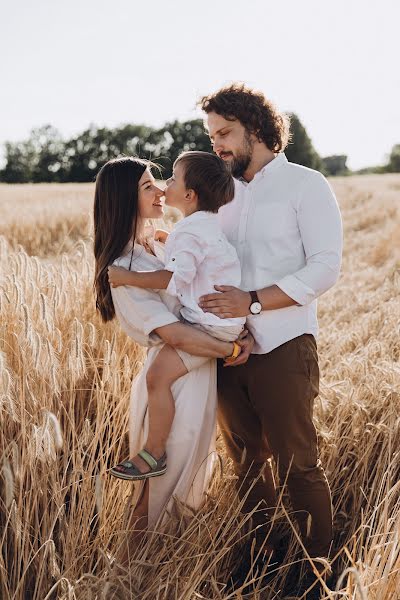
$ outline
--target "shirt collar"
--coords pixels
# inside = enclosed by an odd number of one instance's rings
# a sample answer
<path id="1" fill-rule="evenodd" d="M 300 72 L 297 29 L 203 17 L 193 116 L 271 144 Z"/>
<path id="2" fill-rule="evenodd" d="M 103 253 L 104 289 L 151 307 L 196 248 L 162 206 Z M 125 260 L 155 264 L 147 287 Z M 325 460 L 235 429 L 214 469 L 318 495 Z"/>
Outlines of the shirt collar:
<path id="1" fill-rule="evenodd" d="M 213 219 L 217 219 L 217 214 L 209 212 L 210 211 L 204 211 L 200 210 L 193 213 L 187 217 L 185 217 L 176 223 L 175 228 L 175 229 L 180 226 L 184 224 L 186 225 L 186 224 L 194 222 L 198 222 Z"/>
<path id="2" fill-rule="evenodd" d="M 289 163 L 284 153 L 282 152 L 277 154 L 275 158 L 259 170 L 255 175 L 253 179 L 249 182 L 242 178 L 243 177 L 239 178 L 239 181 L 246 185 L 248 185 L 255 181 L 256 181 L 262 178 L 267 174 L 268 175 L 275 171 L 283 165 Z"/>

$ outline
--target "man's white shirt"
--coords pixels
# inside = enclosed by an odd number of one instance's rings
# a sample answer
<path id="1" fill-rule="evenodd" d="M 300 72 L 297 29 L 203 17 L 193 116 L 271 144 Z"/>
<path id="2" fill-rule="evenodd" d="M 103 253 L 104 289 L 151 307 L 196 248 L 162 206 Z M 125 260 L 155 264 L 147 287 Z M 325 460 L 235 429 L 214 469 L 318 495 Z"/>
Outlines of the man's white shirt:
<path id="1" fill-rule="evenodd" d="M 241 289 L 247 291 L 258 290 L 275 284 L 297 302 L 296 306 L 274 310 L 268 310 L 247 318 L 247 325 L 255 339 L 254 353 L 263 354 L 304 333 L 317 334 L 317 297 L 333 286 L 339 275 L 342 250 L 342 223 L 336 199 L 327 181 L 322 174 L 316 171 L 288 162 L 285 155 L 281 153 L 257 173 L 250 183 L 235 179 L 235 195 L 233 201 L 219 210 L 218 216 L 221 227 L 231 244 L 236 248 L 241 266 Z M 221 278 L 221 285 L 226 284 Z"/>

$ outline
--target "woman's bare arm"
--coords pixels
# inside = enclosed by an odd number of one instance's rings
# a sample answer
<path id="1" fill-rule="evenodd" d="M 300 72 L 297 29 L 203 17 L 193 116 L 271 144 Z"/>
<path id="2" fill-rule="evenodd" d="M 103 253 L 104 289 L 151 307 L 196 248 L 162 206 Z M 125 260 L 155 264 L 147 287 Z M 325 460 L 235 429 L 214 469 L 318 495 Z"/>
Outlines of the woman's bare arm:
<path id="1" fill-rule="evenodd" d="M 196 356 L 202 356 L 214 358 L 225 358 L 231 355 L 233 351 L 233 343 L 221 341 L 194 327 L 181 323 L 173 323 L 153 330 L 165 343 L 175 348 L 179 349 Z"/>

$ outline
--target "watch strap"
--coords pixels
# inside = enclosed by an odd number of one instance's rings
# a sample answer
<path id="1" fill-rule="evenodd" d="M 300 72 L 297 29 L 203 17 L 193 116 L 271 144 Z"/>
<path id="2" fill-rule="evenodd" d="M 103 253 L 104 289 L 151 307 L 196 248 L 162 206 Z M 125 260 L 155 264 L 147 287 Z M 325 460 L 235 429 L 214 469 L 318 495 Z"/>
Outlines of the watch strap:
<path id="1" fill-rule="evenodd" d="M 249 292 L 251 296 L 251 301 L 250 306 L 255 302 L 261 303 L 258 297 L 257 291 L 251 291 Z"/>

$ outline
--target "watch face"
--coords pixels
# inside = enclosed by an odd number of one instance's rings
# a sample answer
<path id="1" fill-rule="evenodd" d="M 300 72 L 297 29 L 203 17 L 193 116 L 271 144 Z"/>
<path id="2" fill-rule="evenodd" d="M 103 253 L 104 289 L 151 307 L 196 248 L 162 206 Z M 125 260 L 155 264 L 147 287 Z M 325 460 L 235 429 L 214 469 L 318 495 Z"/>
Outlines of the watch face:
<path id="1" fill-rule="evenodd" d="M 251 304 L 250 309 L 251 313 L 254 314 L 258 314 L 261 312 L 262 308 L 262 307 L 261 303 L 257 302 L 255 302 Z"/>

